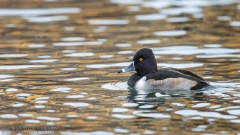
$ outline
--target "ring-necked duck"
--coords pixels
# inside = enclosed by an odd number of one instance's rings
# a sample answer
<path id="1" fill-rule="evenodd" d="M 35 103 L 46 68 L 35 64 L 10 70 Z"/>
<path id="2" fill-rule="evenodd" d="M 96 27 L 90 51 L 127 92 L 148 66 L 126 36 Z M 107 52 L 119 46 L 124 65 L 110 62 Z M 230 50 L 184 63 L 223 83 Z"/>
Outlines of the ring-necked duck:
<path id="1" fill-rule="evenodd" d="M 129 79 L 128 81 L 128 85 L 137 89 L 141 89 L 145 90 L 150 89 L 171 90 L 193 90 L 200 89 L 206 86 L 210 86 L 209 83 L 204 80 L 199 76 L 189 71 L 184 70 L 180 69 L 170 68 L 162 68 L 159 70 L 157 70 L 157 63 L 154 55 L 151 49 L 144 48 L 140 50 L 134 55 L 134 56 L 132 61 L 130 65 L 125 68 L 118 71 L 118 73 L 134 71 L 134 70 L 138 73 L 133 74 Z"/>

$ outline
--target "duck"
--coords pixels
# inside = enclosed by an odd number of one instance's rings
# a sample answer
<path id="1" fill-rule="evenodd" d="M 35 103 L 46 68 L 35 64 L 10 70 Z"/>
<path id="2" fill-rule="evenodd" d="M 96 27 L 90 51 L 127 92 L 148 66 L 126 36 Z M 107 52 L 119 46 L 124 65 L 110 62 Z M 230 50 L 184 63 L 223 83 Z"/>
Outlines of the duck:
<path id="1" fill-rule="evenodd" d="M 154 54 L 152 50 L 148 48 L 143 48 L 138 51 L 137 51 L 133 57 L 132 62 L 130 62 L 129 66 L 118 71 L 118 73 L 128 72 L 133 71 L 137 71 L 129 78 L 127 83 L 130 88 L 133 88 L 143 90 L 155 89 L 160 90 L 197 90 L 211 85 L 209 83 L 199 76 L 191 72 L 186 70 L 169 67 L 168 67 L 157 69 L 157 62 L 155 58 Z"/>

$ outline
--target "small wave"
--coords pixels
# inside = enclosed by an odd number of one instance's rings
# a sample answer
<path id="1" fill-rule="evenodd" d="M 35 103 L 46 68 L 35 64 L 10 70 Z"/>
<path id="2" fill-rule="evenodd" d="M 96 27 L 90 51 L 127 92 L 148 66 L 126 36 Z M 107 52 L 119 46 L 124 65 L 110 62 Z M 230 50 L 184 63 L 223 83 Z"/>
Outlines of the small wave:
<path id="1" fill-rule="evenodd" d="M 110 83 L 104 84 L 100 86 L 101 88 L 111 90 L 128 90 L 128 86 L 126 82 L 117 82 L 115 83 Z"/>

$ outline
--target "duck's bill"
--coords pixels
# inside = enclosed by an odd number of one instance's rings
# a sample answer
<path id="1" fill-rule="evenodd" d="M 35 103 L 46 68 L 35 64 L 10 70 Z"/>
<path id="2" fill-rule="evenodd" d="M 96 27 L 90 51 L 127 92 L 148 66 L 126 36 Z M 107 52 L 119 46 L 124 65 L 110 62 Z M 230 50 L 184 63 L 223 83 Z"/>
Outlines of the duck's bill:
<path id="1" fill-rule="evenodd" d="M 135 70 L 134 63 L 135 62 L 131 62 L 130 65 L 125 68 L 122 69 L 118 71 L 118 73 L 127 72 L 134 71 Z"/>

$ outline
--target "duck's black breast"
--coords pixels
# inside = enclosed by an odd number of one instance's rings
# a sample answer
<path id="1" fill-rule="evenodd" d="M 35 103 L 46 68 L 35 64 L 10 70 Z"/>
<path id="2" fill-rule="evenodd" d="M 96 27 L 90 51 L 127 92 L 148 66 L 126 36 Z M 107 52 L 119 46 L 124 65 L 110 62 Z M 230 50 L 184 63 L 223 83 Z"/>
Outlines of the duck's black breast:
<path id="1" fill-rule="evenodd" d="M 142 78 L 142 76 L 138 76 L 138 74 L 136 73 L 132 75 L 128 80 L 128 84 L 130 87 L 134 87 L 137 82 Z"/>

